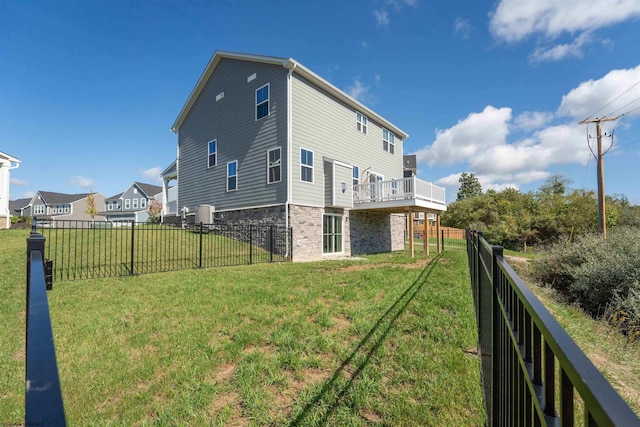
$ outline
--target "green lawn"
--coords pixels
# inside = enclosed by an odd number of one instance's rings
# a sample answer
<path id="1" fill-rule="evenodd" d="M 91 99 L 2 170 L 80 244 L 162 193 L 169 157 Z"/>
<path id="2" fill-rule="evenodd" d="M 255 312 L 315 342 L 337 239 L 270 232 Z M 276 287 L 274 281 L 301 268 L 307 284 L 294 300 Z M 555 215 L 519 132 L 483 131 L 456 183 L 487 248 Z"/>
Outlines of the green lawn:
<path id="1" fill-rule="evenodd" d="M 475 353 L 477 337 L 465 253 L 457 250 L 437 257 L 410 259 L 405 252 L 367 256 L 363 262 L 353 260 L 253 265 L 172 272 L 139 276 L 55 283 L 49 298 L 67 418 L 70 425 L 481 425 L 484 421 L 478 357 Z M 24 389 L 24 262 L 26 230 L 0 231 L 0 259 L 3 265 L 0 331 L 0 421 L 19 424 L 23 419 Z"/>

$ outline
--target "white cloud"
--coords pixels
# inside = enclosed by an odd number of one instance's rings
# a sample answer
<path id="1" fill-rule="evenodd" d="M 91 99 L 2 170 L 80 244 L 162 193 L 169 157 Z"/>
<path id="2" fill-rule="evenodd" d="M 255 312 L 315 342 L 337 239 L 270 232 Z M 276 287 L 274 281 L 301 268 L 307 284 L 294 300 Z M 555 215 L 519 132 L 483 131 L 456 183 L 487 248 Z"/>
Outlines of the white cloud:
<path id="1" fill-rule="evenodd" d="M 376 19 L 376 25 L 379 27 L 388 27 L 390 23 L 389 13 L 385 10 L 374 10 L 374 15 Z"/>
<path id="2" fill-rule="evenodd" d="M 90 178 L 79 176 L 74 176 L 69 179 L 69 183 L 86 189 L 90 189 L 92 188 L 94 184 L 94 180 Z"/>
<path id="3" fill-rule="evenodd" d="M 516 117 L 513 124 L 515 129 L 521 129 L 527 131 L 537 129 L 543 126 L 553 119 L 553 114 L 548 112 L 526 111 Z"/>
<path id="4" fill-rule="evenodd" d="M 368 93 L 370 89 L 370 87 L 363 84 L 359 78 L 355 78 L 353 85 L 347 87 L 346 92 L 348 95 L 361 102 L 363 102 L 368 97 Z"/>
<path id="5" fill-rule="evenodd" d="M 594 41 L 593 38 L 589 32 L 584 32 L 574 39 L 573 43 L 565 44 L 559 44 L 552 47 L 537 47 L 530 57 L 530 62 L 535 63 L 550 61 L 555 61 L 573 57 L 578 58 L 582 58 L 584 55 L 583 49 Z"/>
<path id="6" fill-rule="evenodd" d="M 640 105 L 640 104 L 628 104 L 635 99 L 640 98 L 640 75 L 640 64 L 634 68 L 626 69 L 612 70 L 603 77 L 597 80 L 590 80 L 583 82 L 577 87 L 571 90 L 567 95 L 563 96 L 560 106 L 557 111 L 557 115 L 571 117 L 577 120 L 581 120 L 594 114 L 597 118 L 614 113 L 619 114 L 624 113 Z M 630 90 L 600 111 L 598 110 L 609 102 L 629 89 Z M 632 115 L 640 115 L 640 110 L 636 110 Z"/>
<path id="7" fill-rule="evenodd" d="M 23 196 L 22 198 L 32 198 L 34 197 L 36 193 L 33 191 L 26 191 Z"/>
<path id="8" fill-rule="evenodd" d="M 162 179 L 160 175 L 161 175 L 162 169 L 159 167 L 154 167 L 141 171 L 142 175 L 146 178 L 153 180 L 153 181 L 162 183 Z"/>
<path id="9" fill-rule="evenodd" d="M 19 186 L 27 186 L 29 185 L 27 181 L 22 179 L 15 178 L 11 178 L 10 180 L 10 184 L 12 185 Z"/>
<path id="10" fill-rule="evenodd" d="M 490 15 L 490 30 L 497 39 L 509 42 L 521 41 L 534 34 L 538 34 L 547 37 L 555 37 L 564 33 L 574 33 L 594 30 L 635 18 L 640 16 L 640 1 L 634 0 L 500 0 L 496 8 Z"/>
<path id="11" fill-rule="evenodd" d="M 482 112 L 470 114 L 449 129 L 437 131 L 435 140 L 432 145 L 419 150 L 416 154 L 418 162 L 430 165 L 440 164 L 445 165 L 460 162 L 469 162 L 481 152 L 486 150 L 493 146 L 506 144 L 506 137 L 508 133 L 508 124 L 511 118 L 512 109 L 508 108 L 496 108 L 488 105 Z"/>
<path id="12" fill-rule="evenodd" d="M 454 20 L 454 34 L 460 36 L 465 40 L 469 39 L 472 27 L 469 21 L 465 19 L 459 17 Z"/>
<path id="13" fill-rule="evenodd" d="M 521 185 L 544 179 L 551 174 L 545 170 L 552 165 L 573 163 L 586 164 L 589 154 L 583 127 L 575 123 L 561 124 L 547 127 L 537 131 L 523 139 L 512 143 L 507 142 L 509 130 L 520 126 L 531 130 L 547 124 L 551 117 L 549 113 L 527 112 L 516 117 L 511 125 L 511 109 L 488 106 L 481 112 L 470 114 L 449 129 L 437 131 L 435 140 L 431 145 L 416 152 L 418 162 L 429 165 L 468 164 L 468 171 L 475 173 L 484 188 L 501 189 L 508 187 L 517 188 Z M 459 174 L 452 174 L 437 180 L 438 184 L 448 187 L 457 187 Z"/>

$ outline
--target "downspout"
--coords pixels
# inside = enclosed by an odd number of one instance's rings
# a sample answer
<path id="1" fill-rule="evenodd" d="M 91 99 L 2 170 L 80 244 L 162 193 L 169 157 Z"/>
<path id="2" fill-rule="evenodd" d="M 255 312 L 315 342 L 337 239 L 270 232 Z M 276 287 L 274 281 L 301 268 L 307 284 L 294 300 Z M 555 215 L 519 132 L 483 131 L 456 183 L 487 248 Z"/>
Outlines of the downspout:
<path id="1" fill-rule="evenodd" d="M 285 220 L 286 230 L 289 231 L 289 213 L 291 200 L 292 184 L 292 74 L 296 67 L 296 63 L 289 59 L 287 63 L 284 64 L 284 67 L 289 70 L 287 76 L 287 194 L 285 206 Z M 291 253 L 290 243 L 290 239 L 287 239 L 286 248 L 286 256 L 289 257 Z"/>

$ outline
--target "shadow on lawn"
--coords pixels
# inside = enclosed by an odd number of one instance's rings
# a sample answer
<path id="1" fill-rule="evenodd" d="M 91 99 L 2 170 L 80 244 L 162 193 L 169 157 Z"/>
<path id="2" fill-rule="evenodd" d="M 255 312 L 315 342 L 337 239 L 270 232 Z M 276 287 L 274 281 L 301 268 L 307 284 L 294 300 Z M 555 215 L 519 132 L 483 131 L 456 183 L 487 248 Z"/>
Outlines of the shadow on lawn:
<path id="1" fill-rule="evenodd" d="M 288 425 L 292 427 L 308 424 L 307 420 L 315 424 L 323 425 L 327 423 L 328 419 L 340 404 L 360 374 L 369 363 L 371 358 L 387 336 L 397 318 L 402 314 L 427 281 L 442 254 L 439 254 L 430 261 L 416 279 L 378 320 L 372 328 L 314 397 Z M 341 382 L 343 371 L 347 378 Z M 354 368 L 353 373 L 349 373 L 348 367 Z"/>

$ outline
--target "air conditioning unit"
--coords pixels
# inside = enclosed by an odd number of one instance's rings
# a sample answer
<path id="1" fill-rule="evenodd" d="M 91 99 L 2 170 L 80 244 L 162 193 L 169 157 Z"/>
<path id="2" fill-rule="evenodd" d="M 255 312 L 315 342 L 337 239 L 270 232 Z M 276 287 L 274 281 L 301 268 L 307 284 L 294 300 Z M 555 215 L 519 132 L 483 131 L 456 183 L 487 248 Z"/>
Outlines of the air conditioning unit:
<path id="1" fill-rule="evenodd" d="M 199 205 L 196 207 L 195 218 L 195 223 L 197 224 L 201 223 L 206 224 L 213 224 L 213 216 L 215 211 L 215 207 L 211 205 Z"/>

